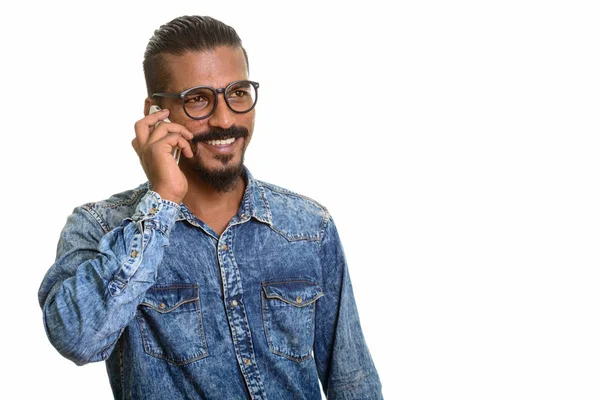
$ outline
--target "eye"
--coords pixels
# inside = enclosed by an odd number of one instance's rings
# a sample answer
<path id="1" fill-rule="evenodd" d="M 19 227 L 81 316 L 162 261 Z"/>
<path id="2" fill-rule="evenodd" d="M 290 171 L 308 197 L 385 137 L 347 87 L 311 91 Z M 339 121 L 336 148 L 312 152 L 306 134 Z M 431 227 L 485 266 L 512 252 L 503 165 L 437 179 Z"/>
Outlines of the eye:
<path id="1" fill-rule="evenodd" d="M 187 103 L 207 103 L 209 100 L 206 96 L 197 94 L 193 95 L 190 95 L 185 97 L 184 101 Z"/>
<path id="2" fill-rule="evenodd" d="M 237 89 L 229 93 L 229 98 L 238 98 L 240 99 L 249 95 L 250 94 L 246 91 L 241 89 Z"/>
<path id="3" fill-rule="evenodd" d="M 255 89 L 250 83 L 246 82 L 241 82 L 229 88 L 227 95 L 227 99 L 230 104 L 234 103 L 239 104 L 245 108 L 247 103 L 252 103 L 255 96 Z"/>
<path id="4" fill-rule="evenodd" d="M 211 90 L 204 87 L 200 87 L 191 90 L 187 92 L 184 98 L 184 103 L 186 107 L 202 108 L 209 106 L 213 103 L 214 99 L 214 94 Z"/>

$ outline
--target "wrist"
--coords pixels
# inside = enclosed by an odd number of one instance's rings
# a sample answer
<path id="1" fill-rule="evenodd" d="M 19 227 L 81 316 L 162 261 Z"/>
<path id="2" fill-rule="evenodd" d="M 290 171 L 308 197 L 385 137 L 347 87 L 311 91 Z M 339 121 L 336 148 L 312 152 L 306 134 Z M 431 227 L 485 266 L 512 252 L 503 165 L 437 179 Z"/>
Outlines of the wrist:
<path id="1" fill-rule="evenodd" d="M 174 203 L 179 205 L 182 202 L 186 192 L 180 191 L 175 191 L 162 187 L 158 185 L 152 185 L 152 191 L 156 192 L 162 199 L 167 200 Z"/>

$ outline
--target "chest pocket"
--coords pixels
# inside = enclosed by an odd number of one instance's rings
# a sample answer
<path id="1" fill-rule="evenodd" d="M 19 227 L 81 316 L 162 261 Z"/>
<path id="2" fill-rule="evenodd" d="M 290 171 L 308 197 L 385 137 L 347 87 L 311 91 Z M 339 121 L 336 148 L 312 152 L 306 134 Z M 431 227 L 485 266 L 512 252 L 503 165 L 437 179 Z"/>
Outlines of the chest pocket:
<path id="1" fill-rule="evenodd" d="M 311 358 L 314 339 L 314 325 L 315 303 L 323 294 L 317 283 L 304 280 L 295 280 L 279 282 L 266 282 L 262 284 L 262 308 L 263 322 L 267 341 L 271 352 L 295 361 L 303 361 Z"/>
<path id="2" fill-rule="evenodd" d="M 183 365 L 209 356 L 203 329 L 198 288 L 197 284 L 177 283 L 178 284 L 156 285 L 147 291 L 144 300 L 138 307 L 136 317 L 142 337 L 145 352 L 149 355 L 163 359 L 175 365 Z"/>

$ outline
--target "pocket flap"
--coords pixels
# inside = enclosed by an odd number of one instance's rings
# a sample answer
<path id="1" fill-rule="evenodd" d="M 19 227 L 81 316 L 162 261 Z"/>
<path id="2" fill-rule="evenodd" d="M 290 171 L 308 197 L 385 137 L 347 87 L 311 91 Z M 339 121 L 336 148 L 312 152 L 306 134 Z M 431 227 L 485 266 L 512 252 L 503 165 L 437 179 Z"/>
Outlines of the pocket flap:
<path id="1" fill-rule="evenodd" d="M 152 308 L 159 312 L 164 313 L 169 312 L 186 303 L 195 301 L 199 299 L 198 289 L 198 285 L 194 284 L 180 284 L 164 285 L 156 285 L 152 287 L 147 291 L 144 299 L 141 304 Z"/>
<path id="2" fill-rule="evenodd" d="M 279 299 L 289 304 L 299 307 L 305 306 L 314 302 L 324 294 L 318 284 L 314 282 L 302 280 L 292 280 L 294 281 L 272 282 L 266 282 L 262 284 L 264 293 L 267 298 L 274 299 L 274 298 Z"/>

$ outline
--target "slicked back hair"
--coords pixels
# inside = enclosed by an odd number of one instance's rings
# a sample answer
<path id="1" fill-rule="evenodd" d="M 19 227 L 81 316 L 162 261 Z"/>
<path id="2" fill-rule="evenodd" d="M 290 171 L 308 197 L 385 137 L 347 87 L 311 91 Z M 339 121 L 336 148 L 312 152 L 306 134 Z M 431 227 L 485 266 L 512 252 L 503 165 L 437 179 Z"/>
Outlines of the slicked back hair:
<path id="1" fill-rule="evenodd" d="M 247 68 L 249 68 L 247 53 L 242 46 L 241 40 L 234 29 L 220 21 L 208 16 L 181 16 L 161 26 L 154 33 L 148 43 L 144 56 L 143 66 L 147 89 L 149 98 L 154 93 L 166 91 L 170 76 L 163 54 L 181 55 L 188 51 L 209 51 L 221 46 L 226 46 L 242 49 L 246 63 Z"/>

